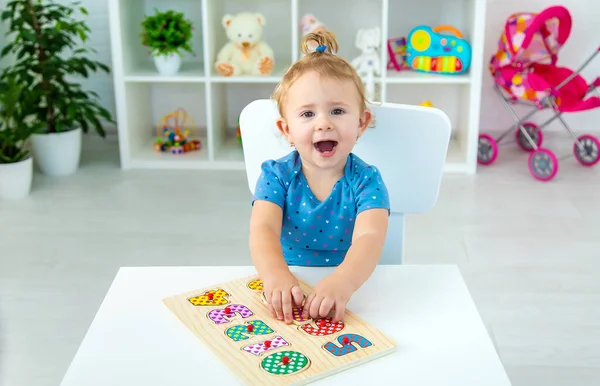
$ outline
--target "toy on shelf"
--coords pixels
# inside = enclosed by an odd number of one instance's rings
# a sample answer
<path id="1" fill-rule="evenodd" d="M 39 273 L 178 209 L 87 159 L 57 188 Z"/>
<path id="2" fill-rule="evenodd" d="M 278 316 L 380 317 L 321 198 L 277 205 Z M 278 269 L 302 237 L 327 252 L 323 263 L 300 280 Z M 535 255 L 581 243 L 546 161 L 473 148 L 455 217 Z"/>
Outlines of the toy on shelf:
<path id="1" fill-rule="evenodd" d="M 419 104 L 419 106 L 430 107 L 434 107 L 434 106 L 430 100 L 425 100 L 425 101 Z"/>
<path id="2" fill-rule="evenodd" d="M 387 69 L 390 70 L 402 71 L 410 68 L 406 60 L 406 37 L 396 38 L 388 39 L 387 43 L 388 57 Z"/>
<path id="3" fill-rule="evenodd" d="M 321 22 L 312 14 L 305 14 L 300 20 L 300 27 L 303 35 L 313 32 L 313 33 L 317 33 L 326 30 L 326 26 Z M 309 52 L 314 52 L 318 45 L 316 41 L 312 40 L 307 43 Z"/>
<path id="4" fill-rule="evenodd" d="M 154 145 L 155 151 L 160 153 L 165 152 L 169 152 L 173 154 L 180 154 L 201 150 L 201 142 L 196 139 L 189 139 L 190 130 L 194 130 L 194 122 L 184 109 L 180 108 L 175 111 L 164 116 L 160 121 L 157 127 L 157 133 L 158 137 Z"/>
<path id="5" fill-rule="evenodd" d="M 264 76 L 272 74 L 274 63 L 274 54 L 272 49 L 266 42 L 262 41 L 262 33 L 265 22 L 264 16 L 259 13 L 244 12 L 234 15 L 225 15 L 222 20 L 222 24 L 226 32 L 229 42 L 224 45 L 218 53 L 215 67 L 219 74 L 223 76 L 253 75 L 258 76 Z"/>
<path id="6" fill-rule="evenodd" d="M 462 36 L 461 32 L 453 26 L 443 25 L 433 28 L 426 26 L 419 26 L 412 29 L 407 38 L 407 63 L 412 69 L 423 72 L 445 74 L 461 74 L 466 72 L 470 66 L 471 58 L 471 46 Z M 445 31 L 453 32 L 454 36 L 442 34 Z"/>
<path id="7" fill-rule="evenodd" d="M 362 79 L 365 85 L 367 99 L 371 100 L 375 100 L 375 76 L 380 76 L 380 58 L 378 50 L 380 42 L 381 31 L 379 27 L 376 27 L 368 29 L 360 29 L 356 35 L 355 46 L 362 51 L 361 55 L 352 60 L 352 65 L 356 68 L 357 72 Z"/>

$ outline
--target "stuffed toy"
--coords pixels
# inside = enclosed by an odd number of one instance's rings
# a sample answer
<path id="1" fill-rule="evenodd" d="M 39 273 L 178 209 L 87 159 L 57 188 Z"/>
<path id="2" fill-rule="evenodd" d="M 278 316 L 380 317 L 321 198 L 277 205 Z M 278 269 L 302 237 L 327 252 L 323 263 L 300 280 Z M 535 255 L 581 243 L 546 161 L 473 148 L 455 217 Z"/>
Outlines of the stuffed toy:
<path id="1" fill-rule="evenodd" d="M 313 15 L 311 14 L 305 14 L 300 20 L 300 26 L 303 35 L 313 32 L 313 33 L 317 33 L 322 31 L 326 31 L 326 26 Z M 307 42 L 309 52 L 314 52 L 318 45 L 317 41 L 311 40 Z"/>
<path id="2" fill-rule="evenodd" d="M 274 61 L 272 48 L 262 40 L 262 32 L 265 19 L 261 13 L 242 12 L 235 15 L 225 15 L 222 20 L 222 24 L 230 41 L 219 51 L 215 65 L 218 72 L 224 76 L 236 76 L 245 74 L 254 75 L 270 75 L 273 70 Z"/>
<path id="3" fill-rule="evenodd" d="M 367 98 L 371 100 L 375 98 L 375 76 L 380 76 L 380 56 L 378 50 L 380 43 L 381 31 L 379 27 L 375 27 L 368 29 L 360 29 L 357 34 L 355 43 L 356 47 L 362 51 L 361 55 L 352 60 L 352 64 L 356 69 L 358 74 L 363 80 L 366 90 Z"/>

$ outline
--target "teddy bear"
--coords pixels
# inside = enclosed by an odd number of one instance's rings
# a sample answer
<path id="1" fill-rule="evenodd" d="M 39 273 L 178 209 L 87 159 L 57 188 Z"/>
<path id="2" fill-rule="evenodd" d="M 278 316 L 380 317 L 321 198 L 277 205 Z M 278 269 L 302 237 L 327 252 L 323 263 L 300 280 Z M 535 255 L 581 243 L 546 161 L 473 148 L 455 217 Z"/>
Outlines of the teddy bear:
<path id="1" fill-rule="evenodd" d="M 224 76 L 235 76 L 245 74 L 263 76 L 271 74 L 273 70 L 274 60 L 273 50 L 266 42 L 262 41 L 262 31 L 265 23 L 265 19 L 261 13 L 243 12 L 233 15 L 228 14 L 223 17 L 222 24 L 226 32 L 229 42 L 225 44 L 218 53 L 215 65 L 217 72 Z"/>

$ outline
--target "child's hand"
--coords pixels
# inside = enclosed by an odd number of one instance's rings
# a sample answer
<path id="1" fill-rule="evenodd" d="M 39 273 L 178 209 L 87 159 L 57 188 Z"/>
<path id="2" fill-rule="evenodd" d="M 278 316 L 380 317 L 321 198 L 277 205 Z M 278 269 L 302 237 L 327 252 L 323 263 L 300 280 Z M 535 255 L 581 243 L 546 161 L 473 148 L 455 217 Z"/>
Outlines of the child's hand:
<path id="1" fill-rule="evenodd" d="M 301 306 L 304 299 L 304 295 L 295 276 L 290 271 L 284 272 L 279 271 L 263 279 L 264 291 L 268 307 L 274 317 L 280 320 L 284 320 L 288 324 L 292 323 L 292 306 Z"/>
<path id="2" fill-rule="evenodd" d="M 337 322 L 341 320 L 344 314 L 346 305 L 354 292 L 354 290 L 347 279 L 335 273 L 325 278 L 315 286 L 314 292 L 308 296 L 303 309 L 303 317 L 307 319 L 308 315 L 314 319 L 321 317 L 327 317 L 332 310 L 335 310 L 335 315 L 333 321 Z"/>

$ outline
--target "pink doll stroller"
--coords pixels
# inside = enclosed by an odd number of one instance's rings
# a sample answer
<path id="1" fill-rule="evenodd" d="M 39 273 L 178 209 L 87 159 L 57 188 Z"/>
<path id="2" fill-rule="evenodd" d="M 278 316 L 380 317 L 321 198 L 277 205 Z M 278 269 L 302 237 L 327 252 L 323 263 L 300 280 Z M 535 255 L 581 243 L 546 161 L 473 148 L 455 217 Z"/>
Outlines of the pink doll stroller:
<path id="1" fill-rule="evenodd" d="M 595 137 L 587 134 L 577 137 L 569 127 L 562 116 L 563 113 L 578 112 L 600 107 L 600 96 L 587 96 L 600 85 L 600 77 L 589 84 L 579 74 L 599 52 L 600 48 L 593 53 L 576 71 L 556 65 L 558 52 L 569 36 L 572 23 L 570 14 L 567 9 L 561 6 L 552 6 L 539 13 L 520 13 L 511 15 L 507 21 L 499 42 L 496 54 L 492 56 L 489 67 L 495 82 L 494 89 L 516 123 L 496 139 L 484 133 L 479 136 L 478 151 L 478 164 L 489 165 L 496 160 L 498 153 L 498 143 L 508 134 L 515 130 L 517 143 L 524 150 L 529 152 L 528 165 L 530 173 L 538 180 L 549 181 L 555 176 L 558 170 L 558 160 L 552 151 L 541 147 L 543 138 L 541 129 L 558 118 L 574 141 L 573 151 L 576 159 L 584 166 L 594 166 L 600 159 L 600 141 Z M 547 108 L 553 109 L 554 116 L 539 126 L 526 120 L 537 112 Z M 534 107 L 520 120 L 510 104 L 522 104 Z"/>

